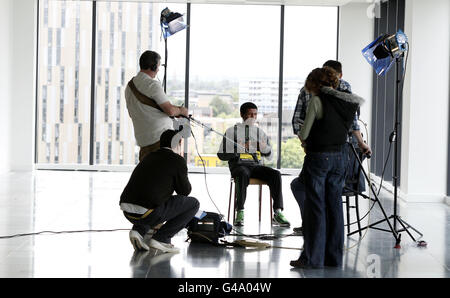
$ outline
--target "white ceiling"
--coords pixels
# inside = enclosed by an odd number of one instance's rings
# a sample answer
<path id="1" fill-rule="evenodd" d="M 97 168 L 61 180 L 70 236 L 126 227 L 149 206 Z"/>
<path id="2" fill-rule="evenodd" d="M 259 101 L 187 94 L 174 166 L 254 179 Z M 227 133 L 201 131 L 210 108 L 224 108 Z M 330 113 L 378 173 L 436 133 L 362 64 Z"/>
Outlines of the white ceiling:
<path id="1" fill-rule="evenodd" d="M 280 4 L 289 5 L 319 6 L 341 6 L 345 5 L 349 3 L 367 3 L 369 6 L 372 2 L 372 0 L 98 0 L 103 1 L 117 2 L 121 1 L 132 2 L 148 2 L 171 3 L 182 3 L 205 4 L 230 4 L 253 5 L 282 5 Z"/>

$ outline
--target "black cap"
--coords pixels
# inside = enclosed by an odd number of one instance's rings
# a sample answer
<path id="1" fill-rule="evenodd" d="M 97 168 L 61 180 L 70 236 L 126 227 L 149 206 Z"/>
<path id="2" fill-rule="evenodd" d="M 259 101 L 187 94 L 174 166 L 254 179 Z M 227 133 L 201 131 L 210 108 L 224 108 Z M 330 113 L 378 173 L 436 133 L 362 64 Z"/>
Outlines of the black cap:
<path id="1" fill-rule="evenodd" d="M 174 136 L 179 132 L 174 130 L 173 130 L 169 129 L 171 130 L 167 130 L 162 133 L 160 139 L 160 147 L 167 147 L 172 148 L 172 140 Z"/>

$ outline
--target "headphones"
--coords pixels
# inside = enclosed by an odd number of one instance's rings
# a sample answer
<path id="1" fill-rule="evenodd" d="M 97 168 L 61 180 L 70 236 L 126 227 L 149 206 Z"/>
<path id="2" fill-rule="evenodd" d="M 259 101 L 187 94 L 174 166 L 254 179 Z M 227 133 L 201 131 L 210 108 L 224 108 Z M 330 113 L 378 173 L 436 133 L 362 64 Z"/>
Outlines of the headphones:
<path id="1" fill-rule="evenodd" d="M 152 71 L 156 71 L 158 67 L 158 63 L 157 59 L 154 63 L 152 60 L 152 62 L 149 66 L 150 70 Z"/>
<path id="2" fill-rule="evenodd" d="M 158 62 L 159 62 L 161 58 L 159 54 L 153 51 L 147 51 L 141 56 L 140 60 L 141 68 L 145 69 L 149 69 L 152 71 L 157 71 L 158 67 Z M 148 67 L 148 68 L 145 67 L 149 66 Z"/>
<path id="3" fill-rule="evenodd" d="M 183 129 L 183 125 L 180 125 L 178 129 L 175 130 L 175 133 L 178 133 L 182 131 Z"/>

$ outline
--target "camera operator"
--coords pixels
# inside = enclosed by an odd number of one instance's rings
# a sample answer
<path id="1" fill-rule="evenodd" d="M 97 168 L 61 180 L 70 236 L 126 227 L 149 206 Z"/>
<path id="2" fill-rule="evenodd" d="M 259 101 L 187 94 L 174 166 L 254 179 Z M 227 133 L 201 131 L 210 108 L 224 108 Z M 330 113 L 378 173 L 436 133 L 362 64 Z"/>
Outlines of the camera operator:
<path id="1" fill-rule="evenodd" d="M 181 136 L 176 134 L 180 131 L 166 130 L 161 136 L 160 140 L 161 148 L 154 152 L 149 153 L 135 168 L 120 198 L 120 207 L 126 217 L 133 225 L 129 235 L 130 241 L 136 250 L 147 250 L 151 247 L 166 252 L 176 253 L 180 250 L 171 244 L 171 238 L 184 227 L 194 216 L 199 208 L 199 202 L 194 198 L 188 196 L 191 191 L 191 185 L 188 178 L 186 160 L 173 151 L 181 145 Z M 153 234 L 155 227 L 166 222 Z M 173 195 L 174 191 L 178 194 Z"/>
<path id="2" fill-rule="evenodd" d="M 131 79 L 126 88 L 125 95 L 128 112 L 133 122 L 134 132 L 137 144 L 140 148 L 139 157 L 139 161 L 142 161 L 145 155 L 151 152 L 158 150 L 160 146 L 159 139 L 162 133 L 168 129 L 173 129 L 173 120 L 169 117 L 188 116 L 188 110 L 184 107 L 180 107 L 172 105 L 164 91 L 159 81 L 155 79 L 161 64 L 161 56 L 157 53 L 153 51 L 145 51 L 139 59 L 140 71 L 136 76 Z"/>
<path id="3" fill-rule="evenodd" d="M 339 74 L 331 67 L 316 68 L 310 73 L 306 81 L 305 88 L 312 96 L 306 112 L 305 122 L 301 129 L 299 136 L 306 153 L 303 173 L 306 191 L 306 196 L 303 213 L 303 225 L 304 247 L 299 259 L 291 262 L 291 266 L 302 268 L 321 268 L 325 266 L 341 266 L 342 262 L 344 239 L 344 222 L 342 208 L 342 200 L 341 196 L 345 177 L 345 166 L 343 150 L 347 140 L 347 135 L 358 108 L 364 100 L 356 95 L 336 90 L 339 83 Z"/>

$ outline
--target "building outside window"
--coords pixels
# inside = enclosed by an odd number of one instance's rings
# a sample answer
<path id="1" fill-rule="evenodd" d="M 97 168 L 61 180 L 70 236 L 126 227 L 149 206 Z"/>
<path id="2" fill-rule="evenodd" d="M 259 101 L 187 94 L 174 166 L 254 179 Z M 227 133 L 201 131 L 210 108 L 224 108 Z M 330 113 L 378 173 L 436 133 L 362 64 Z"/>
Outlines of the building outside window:
<path id="1" fill-rule="evenodd" d="M 281 5 L 228 5 L 192 4 L 191 8 L 190 43 L 189 61 L 186 61 L 186 29 L 168 38 L 167 95 L 174 105 L 188 104 L 189 110 L 196 119 L 221 133 L 240 120 L 239 106 L 249 100 L 258 106 L 258 124 L 269 136 L 273 150 L 272 159 L 264 161 L 267 166 L 277 167 L 278 152 L 281 152 L 281 168 L 298 169 L 302 167 L 304 155 L 297 137 L 293 134 L 291 121 L 298 95 L 309 72 L 327 60 L 336 58 L 337 36 L 337 7 L 325 7 L 285 6 L 284 31 L 283 98 L 279 98 L 280 43 Z M 165 62 L 164 41 L 161 37 L 160 12 L 166 7 L 173 11 L 187 14 L 187 4 L 131 2 L 41 0 L 39 15 L 39 60 L 37 114 L 37 164 L 88 165 L 92 153 L 93 165 L 135 165 L 138 161 L 138 148 L 135 141 L 132 123 L 126 108 L 124 91 L 128 81 L 139 72 L 138 57 L 146 50 L 151 49 L 161 54 L 163 63 Z M 197 148 L 193 137 L 188 138 L 186 157 L 190 167 L 201 166 L 200 154 L 208 167 L 227 167 L 217 157 L 221 136 L 193 124 L 192 129 L 197 141 Z M 186 63 L 189 62 L 189 86 L 185 85 Z M 162 82 L 165 69 L 162 65 L 157 78 Z M 309 26 L 320 17 L 322 26 Z M 94 112 L 94 124 L 91 126 L 91 112 Z M 93 135 L 93 152 L 89 151 Z M 281 135 L 279 135 L 279 121 L 281 116 Z M 94 96 L 93 107 L 91 95 L 92 87 Z M 187 86 L 190 95 L 185 99 Z M 90 86 L 93 77 L 96 86 Z M 95 19 L 93 15 L 94 4 L 96 8 Z M 281 151 L 277 148 L 281 139 Z M 96 41 L 92 45 L 93 33 Z"/>
<path id="2" fill-rule="evenodd" d="M 39 58 L 37 116 L 38 129 L 36 163 L 45 164 L 58 160 L 58 164 L 88 164 L 89 158 L 89 136 L 90 86 L 91 70 L 90 65 L 91 57 L 90 53 L 92 28 L 92 2 L 84 1 L 61 1 L 41 0 L 40 4 L 39 33 Z M 83 142 L 78 141 L 79 129 L 79 124 L 82 124 L 81 138 Z M 55 138 L 57 133 L 60 145 L 56 147 Z M 59 133 L 55 130 L 59 126 Z"/>

